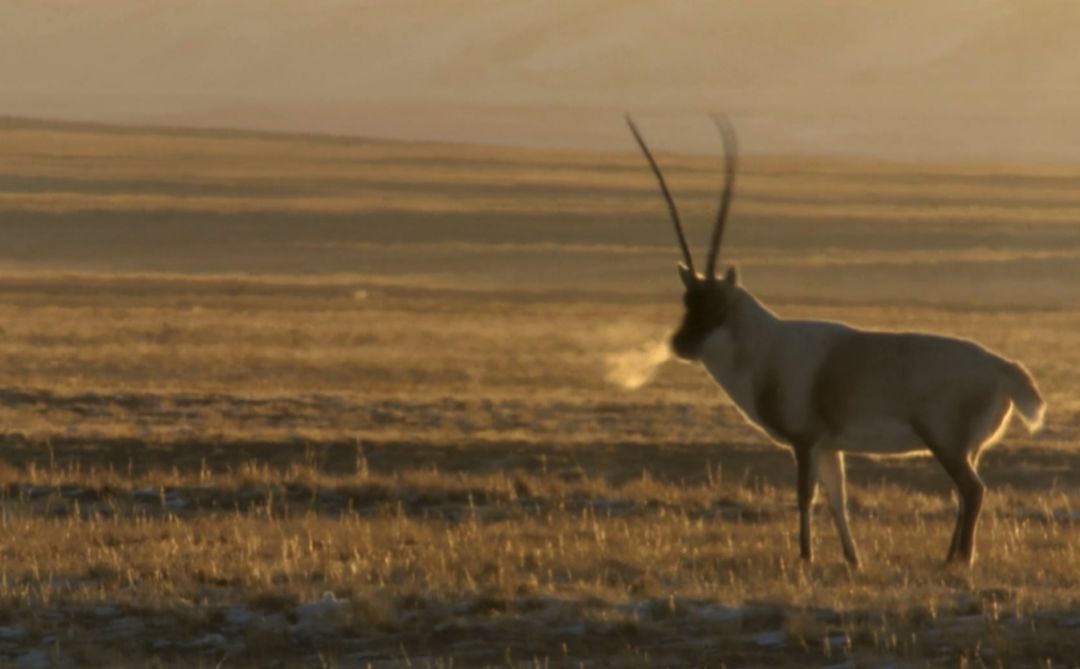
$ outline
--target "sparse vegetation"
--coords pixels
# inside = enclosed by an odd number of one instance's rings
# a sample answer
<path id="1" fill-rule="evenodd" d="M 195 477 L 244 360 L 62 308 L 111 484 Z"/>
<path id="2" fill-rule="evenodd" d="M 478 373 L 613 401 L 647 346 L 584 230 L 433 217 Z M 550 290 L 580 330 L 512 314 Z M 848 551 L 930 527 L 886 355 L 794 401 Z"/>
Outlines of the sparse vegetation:
<path id="1" fill-rule="evenodd" d="M 646 386 L 628 391 L 607 381 L 612 355 L 650 350 L 679 315 L 667 223 L 634 156 L 552 154 L 244 135 L 116 131 L 8 121 L 0 131 L 8 150 L 0 159 L 5 248 L 0 253 L 0 400 L 4 450 L 0 475 L 0 661 L 23 666 L 449 666 L 550 664 L 572 666 L 803 666 L 812 665 L 1075 666 L 1080 628 L 1080 286 L 1075 281 L 1080 224 L 1074 174 L 1044 170 L 920 168 L 771 159 L 751 163 L 747 201 L 781 198 L 798 215 L 736 208 L 729 254 L 786 314 L 970 335 L 1031 367 L 1051 404 L 1047 431 L 1033 439 L 1016 427 L 982 462 L 990 493 L 974 569 L 943 569 L 939 553 L 955 519 L 949 481 L 931 461 L 851 461 L 852 519 L 867 565 L 851 573 L 822 512 L 817 565 L 797 565 L 791 457 L 745 427 L 699 370 L 665 363 Z M 526 197 L 537 182 L 545 185 L 543 214 L 479 206 L 474 220 L 440 208 L 420 217 L 395 204 L 409 191 L 439 202 Z M 215 198 L 247 197 L 257 208 L 174 207 L 164 198 L 135 216 L 100 193 L 186 199 L 225 185 Z M 667 157 L 700 213 L 712 199 L 708 159 Z M 295 217 L 296 199 L 353 191 L 379 195 L 379 204 L 350 198 L 343 214 Z M 926 180 L 935 199 L 909 201 L 910 219 L 895 204 Z M 76 202 L 40 214 L 38 202 Z M 588 207 L 558 199 L 567 188 Z"/>

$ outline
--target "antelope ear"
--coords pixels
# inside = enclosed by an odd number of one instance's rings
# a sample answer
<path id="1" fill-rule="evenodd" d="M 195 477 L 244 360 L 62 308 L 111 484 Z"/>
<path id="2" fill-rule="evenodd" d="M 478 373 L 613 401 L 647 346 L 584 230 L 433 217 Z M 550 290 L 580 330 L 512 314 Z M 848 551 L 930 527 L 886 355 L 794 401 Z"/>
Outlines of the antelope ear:
<path id="1" fill-rule="evenodd" d="M 679 276 L 685 288 L 689 289 L 698 283 L 698 276 L 693 272 L 683 263 L 679 263 L 677 267 Z"/>
<path id="2" fill-rule="evenodd" d="M 732 287 L 736 287 L 738 284 L 738 276 L 736 268 L 730 265 L 726 272 L 724 279 L 725 283 Z"/>

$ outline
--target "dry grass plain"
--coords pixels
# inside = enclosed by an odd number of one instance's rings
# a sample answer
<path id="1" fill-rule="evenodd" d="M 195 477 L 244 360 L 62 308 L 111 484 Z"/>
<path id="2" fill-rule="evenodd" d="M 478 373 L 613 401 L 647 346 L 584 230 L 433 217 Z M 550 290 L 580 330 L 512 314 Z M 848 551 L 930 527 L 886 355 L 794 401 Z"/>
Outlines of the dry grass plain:
<path id="1" fill-rule="evenodd" d="M 745 161 L 726 252 L 766 301 L 786 315 L 840 319 L 871 327 L 921 329 L 969 336 L 1030 366 L 1051 405 L 1045 432 L 1031 438 L 1016 425 L 982 463 L 990 490 L 974 569 L 945 569 L 942 564 L 955 511 L 947 476 L 931 461 L 849 461 L 854 529 L 867 565 L 849 572 L 825 511 L 816 517 L 818 561 L 808 569 L 796 563 L 792 459 L 742 423 L 699 369 L 665 361 L 657 347 L 679 316 L 672 236 L 650 177 L 636 155 L 541 152 L 287 136 L 113 128 L 0 121 L 0 430 L 0 666 L 859 666 L 1080 667 L 1080 168 L 962 167 L 752 158 Z M 713 159 L 667 155 L 673 182 L 702 241 L 718 180 Z"/>

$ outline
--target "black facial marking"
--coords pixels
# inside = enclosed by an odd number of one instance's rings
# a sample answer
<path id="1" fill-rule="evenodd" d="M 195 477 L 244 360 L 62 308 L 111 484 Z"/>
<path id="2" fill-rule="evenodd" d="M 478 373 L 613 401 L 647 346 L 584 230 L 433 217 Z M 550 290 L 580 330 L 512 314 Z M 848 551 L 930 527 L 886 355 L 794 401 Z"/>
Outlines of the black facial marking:
<path id="1" fill-rule="evenodd" d="M 697 359 L 702 345 L 709 334 L 719 327 L 723 327 L 729 314 L 733 296 L 733 288 L 723 283 L 714 282 L 695 285 L 687 289 L 683 298 L 686 311 L 681 325 L 672 338 L 672 348 L 679 357 L 689 360 Z"/>

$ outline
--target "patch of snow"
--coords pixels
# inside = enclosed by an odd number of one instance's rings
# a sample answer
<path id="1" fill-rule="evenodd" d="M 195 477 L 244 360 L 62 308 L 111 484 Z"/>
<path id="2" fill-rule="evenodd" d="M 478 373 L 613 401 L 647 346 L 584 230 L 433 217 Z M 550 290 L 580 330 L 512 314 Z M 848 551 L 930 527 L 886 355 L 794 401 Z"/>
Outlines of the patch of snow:
<path id="1" fill-rule="evenodd" d="M 25 637 L 25 631 L 18 627 L 0 626 L 0 641 L 19 641 Z"/>
<path id="2" fill-rule="evenodd" d="M 48 669 L 57 665 L 47 653 L 38 649 L 33 649 L 17 657 L 14 664 L 15 669 Z"/>
<path id="3" fill-rule="evenodd" d="M 121 610 L 116 607 L 108 605 L 94 607 L 91 611 L 92 615 L 99 618 L 112 618 L 121 615 Z"/>
<path id="4" fill-rule="evenodd" d="M 1022 519 L 1028 519 L 1046 522 L 1054 521 L 1062 523 L 1075 522 L 1080 522 L 1080 510 L 1060 509 L 1051 511 L 1042 509 L 1030 508 L 1024 508 L 1017 511 L 1017 516 Z"/>
<path id="5" fill-rule="evenodd" d="M 986 618 L 981 614 L 972 614 L 960 616 L 941 618 L 941 624 L 953 630 L 960 629 L 969 630 L 985 626 L 986 622 Z"/>
<path id="6" fill-rule="evenodd" d="M 693 616 L 709 623 L 718 624 L 738 623 L 742 621 L 743 617 L 743 610 L 739 607 L 730 607 L 720 604 L 710 604 L 696 609 Z"/>
<path id="7" fill-rule="evenodd" d="M 111 621 L 100 633 L 101 638 L 111 641 L 123 641 L 133 639 L 142 633 L 145 629 L 146 625 L 141 619 L 131 616 L 127 616 Z"/>
<path id="8" fill-rule="evenodd" d="M 457 616 L 462 616 L 470 614 L 474 610 L 475 606 L 474 602 L 471 600 L 463 600 L 453 604 L 451 608 L 452 613 Z"/>
<path id="9" fill-rule="evenodd" d="M 653 600 L 632 600 L 612 607 L 616 610 L 632 618 L 642 620 L 647 620 L 651 618 L 654 604 Z"/>
<path id="10" fill-rule="evenodd" d="M 253 623 L 256 619 L 256 614 L 247 608 L 242 606 L 235 606 L 225 610 L 225 621 L 227 626 L 235 628 L 245 628 Z"/>
<path id="11" fill-rule="evenodd" d="M 161 496 L 161 492 L 158 488 L 148 487 L 147 488 L 143 488 L 133 491 L 132 495 L 136 500 L 143 501 L 150 501 L 159 500 Z"/>
<path id="12" fill-rule="evenodd" d="M 50 495 L 54 490 L 53 486 L 37 485 L 28 485 L 24 484 L 18 486 L 19 495 L 30 498 L 30 499 Z"/>
<path id="13" fill-rule="evenodd" d="M 191 506 L 191 502 L 175 491 L 173 491 L 166 494 L 165 499 L 165 503 L 170 509 L 179 510 L 185 509 Z"/>
<path id="14" fill-rule="evenodd" d="M 281 613 L 274 613 L 262 617 L 256 620 L 256 624 L 261 628 L 274 630 L 275 629 L 282 629 L 287 626 L 287 621 L 285 615 Z"/>
<path id="15" fill-rule="evenodd" d="M 776 649 L 786 646 L 788 634 L 783 630 L 775 630 L 757 633 L 749 637 L 753 643 L 761 647 Z"/>
<path id="16" fill-rule="evenodd" d="M 225 636 L 219 633 L 209 633 L 188 642 L 181 644 L 181 646 L 188 649 L 205 650 L 225 650 L 228 646 L 228 641 Z"/>
<path id="17" fill-rule="evenodd" d="M 64 610 L 51 607 L 47 607 L 39 610 L 38 617 L 44 620 L 55 622 L 64 620 L 68 617 L 68 613 Z"/>
<path id="18" fill-rule="evenodd" d="M 845 634 L 839 634 L 828 637 L 827 643 L 832 650 L 840 650 L 850 646 L 850 638 Z"/>
<path id="19" fill-rule="evenodd" d="M 351 606 L 348 599 L 337 599 L 332 592 L 326 592 L 319 600 L 298 606 L 295 610 L 297 621 L 292 627 L 293 632 L 308 636 L 328 635 L 338 632 L 346 623 Z"/>
<path id="20" fill-rule="evenodd" d="M 838 624 L 840 621 L 840 615 L 831 609 L 823 608 L 811 609 L 811 611 L 814 617 L 817 621 L 832 624 Z"/>
<path id="21" fill-rule="evenodd" d="M 584 621 L 579 621 L 573 624 L 555 628 L 553 631 L 557 636 L 564 637 L 568 636 L 575 637 L 580 637 L 585 635 L 586 631 L 586 626 Z"/>
<path id="22" fill-rule="evenodd" d="M 597 498 L 583 501 L 582 507 L 598 512 L 613 515 L 624 515 L 635 510 L 636 505 L 633 501 L 614 499 Z"/>
<path id="23" fill-rule="evenodd" d="M 765 628 L 770 627 L 776 629 L 781 627 L 786 617 L 785 612 L 779 607 L 775 605 L 761 604 L 747 604 L 742 607 L 743 615 L 744 620 L 758 628 Z"/>

